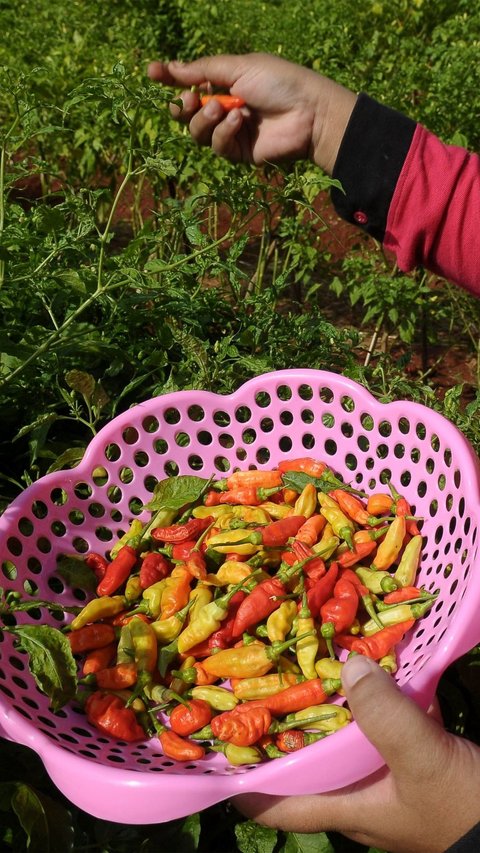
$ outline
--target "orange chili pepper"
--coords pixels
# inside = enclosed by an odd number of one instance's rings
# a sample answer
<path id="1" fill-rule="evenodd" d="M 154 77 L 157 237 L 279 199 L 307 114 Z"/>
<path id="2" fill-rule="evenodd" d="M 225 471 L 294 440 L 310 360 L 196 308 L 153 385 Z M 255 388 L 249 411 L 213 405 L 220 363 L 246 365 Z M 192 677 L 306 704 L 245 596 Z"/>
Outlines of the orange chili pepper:
<path id="1" fill-rule="evenodd" d="M 326 464 L 310 457 L 304 457 L 296 459 L 281 461 L 278 465 L 278 470 L 283 473 L 289 471 L 302 472 L 314 477 L 320 477 L 327 468 Z"/>
<path id="2" fill-rule="evenodd" d="M 295 536 L 295 540 L 303 543 L 311 547 L 318 542 L 321 533 L 326 525 L 326 518 L 320 514 L 314 514 L 300 527 Z"/>
<path id="3" fill-rule="evenodd" d="M 181 609 L 188 603 L 190 592 L 190 587 L 193 577 L 184 564 L 180 564 L 172 570 L 170 577 L 167 580 L 165 589 L 162 594 L 160 619 L 164 620 L 172 616 Z"/>

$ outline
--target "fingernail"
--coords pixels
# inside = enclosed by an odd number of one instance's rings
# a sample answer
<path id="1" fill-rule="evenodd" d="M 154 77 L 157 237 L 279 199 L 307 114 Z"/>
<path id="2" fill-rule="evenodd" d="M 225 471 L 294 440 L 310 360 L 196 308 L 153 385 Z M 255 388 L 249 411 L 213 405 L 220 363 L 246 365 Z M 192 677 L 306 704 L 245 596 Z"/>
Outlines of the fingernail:
<path id="1" fill-rule="evenodd" d="M 360 654 L 352 657 L 347 660 L 342 670 L 342 684 L 347 690 L 350 689 L 362 679 L 368 675 L 372 674 L 378 667 L 372 659 Z"/>
<path id="2" fill-rule="evenodd" d="M 227 114 L 226 119 L 227 123 L 233 125 L 235 125 L 239 123 L 240 119 L 240 113 L 238 109 L 235 109 Z"/>
<path id="3" fill-rule="evenodd" d="M 203 110 L 205 116 L 210 119 L 218 119 L 223 112 L 221 107 L 216 101 L 212 100 L 213 101 L 208 101 Z"/>

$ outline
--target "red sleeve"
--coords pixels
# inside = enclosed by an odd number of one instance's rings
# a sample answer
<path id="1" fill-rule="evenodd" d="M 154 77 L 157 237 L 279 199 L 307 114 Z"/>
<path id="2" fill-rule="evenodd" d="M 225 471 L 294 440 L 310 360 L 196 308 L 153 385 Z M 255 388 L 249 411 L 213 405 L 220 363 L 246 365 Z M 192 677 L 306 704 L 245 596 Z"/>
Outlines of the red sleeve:
<path id="1" fill-rule="evenodd" d="M 395 253 L 400 268 L 406 272 L 420 264 L 480 296 L 480 158 L 458 147 L 446 145 L 421 126 L 417 126 L 392 198 L 387 218 L 384 240 L 384 245 Z"/>
<path id="2" fill-rule="evenodd" d="M 444 144 L 431 133 L 401 113 L 383 105 L 361 93 L 358 98 L 338 152 L 333 175 L 342 184 L 342 189 L 332 188 L 332 201 L 339 215 L 373 236 L 395 254 L 399 266 L 404 272 L 421 265 L 480 296 L 480 158 L 461 148 Z"/>

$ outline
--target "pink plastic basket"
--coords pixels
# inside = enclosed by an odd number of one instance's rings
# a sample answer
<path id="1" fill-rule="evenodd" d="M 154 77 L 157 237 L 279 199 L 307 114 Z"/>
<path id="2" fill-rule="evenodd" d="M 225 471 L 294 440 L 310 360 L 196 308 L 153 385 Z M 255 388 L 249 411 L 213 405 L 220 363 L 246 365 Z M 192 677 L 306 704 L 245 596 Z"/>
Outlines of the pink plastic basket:
<path id="1" fill-rule="evenodd" d="M 407 497 L 423 520 L 425 543 L 418 581 L 429 590 L 441 589 L 435 606 L 401 645 L 397 681 L 423 708 L 431 702 L 440 675 L 451 662 L 480 642 L 480 567 L 477 559 L 480 506 L 478 462 L 468 442 L 448 420 L 423 406 L 406 402 L 381 404 L 359 385 L 341 376 L 315 370 L 286 370 L 252 379 L 229 397 L 198 391 L 167 394 L 140 404 L 114 419 L 92 442 L 78 468 L 48 475 L 27 489 L 6 511 L 0 521 L 3 587 L 23 591 L 33 586 L 39 596 L 71 604 L 82 603 L 81 591 L 67 589 L 56 572 L 56 557 L 66 553 L 83 554 L 89 549 L 106 554 L 134 517 L 149 518 L 140 507 L 149 500 L 156 481 L 175 474 L 221 475 L 236 468 L 272 467 L 282 459 L 308 455 L 325 459 L 344 479 L 369 492 L 380 489 L 388 476 Z M 244 791 L 285 795 L 319 793 L 339 788 L 369 775 L 384 763 L 354 723 L 322 741 L 278 760 L 250 767 L 230 767 L 222 755 L 212 754 L 196 764 L 177 764 L 164 758 L 157 740 L 135 745 L 111 742 L 90 727 L 79 708 L 67 707 L 54 714 L 29 675 L 26 656 L 14 649 L 11 635 L 0 633 L 0 733 L 37 751 L 56 786 L 77 806 L 100 818 L 126 823 L 155 823 L 179 818 Z M 58 626 L 62 623 L 42 611 L 43 622 Z M 33 615 L 19 614 L 18 622 L 35 622 Z"/>

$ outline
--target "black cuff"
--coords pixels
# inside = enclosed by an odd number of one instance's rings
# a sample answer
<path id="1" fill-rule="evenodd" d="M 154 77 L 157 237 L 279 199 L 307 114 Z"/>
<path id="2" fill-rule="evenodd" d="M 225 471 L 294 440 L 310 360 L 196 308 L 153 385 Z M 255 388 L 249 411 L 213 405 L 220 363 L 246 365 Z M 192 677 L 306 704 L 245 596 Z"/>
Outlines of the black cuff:
<path id="1" fill-rule="evenodd" d="M 340 146 L 332 176 L 342 184 L 343 191 L 332 187 L 331 196 L 332 202 L 338 214 L 344 219 L 360 227 L 379 241 L 383 242 L 390 203 L 416 128 L 416 123 L 405 115 L 379 103 L 362 92 L 358 98 Z"/>
<path id="2" fill-rule="evenodd" d="M 480 846 L 480 823 L 478 823 L 465 835 L 445 851 L 445 853 L 478 853 Z"/>

